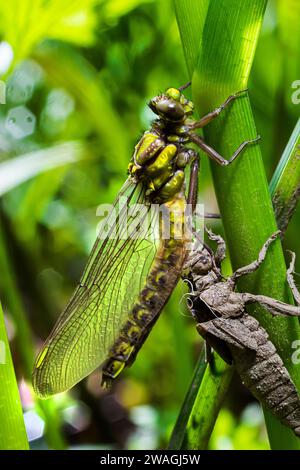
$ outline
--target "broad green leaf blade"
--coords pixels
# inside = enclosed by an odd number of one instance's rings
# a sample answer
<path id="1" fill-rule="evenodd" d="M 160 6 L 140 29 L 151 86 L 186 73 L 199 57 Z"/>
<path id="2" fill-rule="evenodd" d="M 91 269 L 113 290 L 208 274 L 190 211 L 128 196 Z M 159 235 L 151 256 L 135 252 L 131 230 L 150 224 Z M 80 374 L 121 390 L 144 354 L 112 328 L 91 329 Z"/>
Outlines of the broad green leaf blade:
<path id="1" fill-rule="evenodd" d="M 85 147 L 82 143 L 73 141 L 75 142 L 66 142 L 46 149 L 36 150 L 31 152 L 8 160 L 0 163 L 0 196 L 1 196 L 24 182 L 40 174 L 61 166 L 76 162 L 84 158 L 86 151 Z"/>
<path id="2" fill-rule="evenodd" d="M 7 336 L 5 326 L 3 313 L 0 303 L 0 380 L 1 384 L 0 391 L 0 420 L 1 424 L 0 431 L 0 450 L 27 450 L 29 447 L 24 423 L 21 403 L 13 365 Z"/>
<path id="3" fill-rule="evenodd" d="M 300 194 L 300 118 L 297 123 L 275 171 L 270 184 L 270 188 L 278 226 L 284 233 L 297 205 Z"/>

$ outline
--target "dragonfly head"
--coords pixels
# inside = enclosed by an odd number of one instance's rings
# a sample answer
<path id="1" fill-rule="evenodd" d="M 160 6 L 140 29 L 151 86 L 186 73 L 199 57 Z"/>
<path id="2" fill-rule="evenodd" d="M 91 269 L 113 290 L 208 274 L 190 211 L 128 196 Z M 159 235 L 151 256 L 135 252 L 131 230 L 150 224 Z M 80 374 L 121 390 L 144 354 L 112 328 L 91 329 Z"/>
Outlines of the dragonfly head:
<path id="1" fill-rule="evenodd" d="M 193 103 L 189 100 L 182 94 L 180 89 L 172 88 L 168 88 L 166 92 L 151 99 L 149 103 L 149 106 L 152 111 L 163 119 L 174 122 L 180 122 L 193 113 L 194 107 Z"/>

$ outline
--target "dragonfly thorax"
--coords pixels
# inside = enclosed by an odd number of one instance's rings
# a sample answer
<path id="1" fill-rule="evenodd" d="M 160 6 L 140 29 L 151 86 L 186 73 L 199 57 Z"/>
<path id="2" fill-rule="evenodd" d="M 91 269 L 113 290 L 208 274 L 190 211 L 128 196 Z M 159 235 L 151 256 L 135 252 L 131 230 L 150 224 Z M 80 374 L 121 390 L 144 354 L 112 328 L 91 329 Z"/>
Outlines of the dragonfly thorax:
<path id="1" fill-rule="evenodd" d="M 169 142 L 161 133 L 161 135 L 152 128 L 151 131 L 146 131 L 136 146 L 132 160 L 127 168 L 130 175 L 136 183 L 143 181 L 148 195 L 151 201 L 160 204 L 170 200 L 184 189 L 184 170 L 186 166 L 195 156 L 195 152 L 191 149 L 186 148 L 185 145 L 179 142 Z"/>
<path id="2" fill-rule="evenodd" d="M 187 164 L 191 162 L 195 155 L 194 151 L 185 147 L 189 140 L 188 132 L 194 107 L 193 103 L 186 98 L 179 89 L 173 88 L 168 88 L 166 92 L 157 96 L 150 100 L 149 107 L 160 117 L 153 122 L 151 131 L 146 131 L 136 146 L 132 160 L 127 170 L 136 183 L 142 181 L 146 184 L 147 194 L 152 201 L 159 204 L 170 200 L 178 194 L 184 189 L 184 170 Z"/>

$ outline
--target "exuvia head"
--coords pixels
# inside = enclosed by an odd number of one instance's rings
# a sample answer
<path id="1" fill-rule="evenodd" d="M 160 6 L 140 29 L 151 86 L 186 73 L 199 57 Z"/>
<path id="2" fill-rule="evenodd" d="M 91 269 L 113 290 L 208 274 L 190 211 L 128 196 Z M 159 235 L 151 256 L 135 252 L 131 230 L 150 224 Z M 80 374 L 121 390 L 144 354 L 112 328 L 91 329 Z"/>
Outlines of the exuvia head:
<path id="1" fill-rule="evenodd" d="M 149 105 L 150 109 L 156 114 L 162 118 L 174 122 L 178 122 L 182 121 L 187 117 L 192 114 L 194 110 L 194 106 L 192 101 L 186 99 L 181 90 L 187 87 L 189 84 L 179 88 L 169 88 L 162 94 L 155 97 L 150 100 Z"/>
<path id="2" fill-rule="evenodd" d="M 193 266 L 193 273 L 199 275 L 203 276 L 209 273 L 213 268 L 213 259 L 211 254 L 207 249 L 206 247 L 202 247 L 204 248 L 198 253 L 196 253 L 194 258 L 192 268 Z"/>

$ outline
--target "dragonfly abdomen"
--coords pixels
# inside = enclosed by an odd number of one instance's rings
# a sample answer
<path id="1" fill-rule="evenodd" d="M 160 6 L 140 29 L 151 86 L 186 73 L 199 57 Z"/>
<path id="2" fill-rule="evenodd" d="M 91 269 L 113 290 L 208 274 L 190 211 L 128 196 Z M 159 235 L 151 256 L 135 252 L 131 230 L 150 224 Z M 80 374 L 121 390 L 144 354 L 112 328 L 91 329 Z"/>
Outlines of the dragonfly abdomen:
<path id="1" fill-rule="evenodd" d="M 184 233 L 184 212 L 185 198 L 182 192 L 177 197 L 165 204 L 166 208 L 170 210 L 169 225 L 169 238 L 160 238 L 160 244 L 155 257 L 151 265 L 145 284 L 133 306 L 126 322 L 120 331 L 118 337 L 110 351 L 109 356 L 103 368 L 103 377 L 102 381 L 103 385 L 107 385 L 120 374 L 124 367 L 132 362 L 135 358 L 136 354 L 145 340 L 171 294 L 180 277 L 186 254 L 186 246 L 188 239 L 188 233 Z M 160 228 L 161 234 L 166 230 L 165 223 L 163 220 Z M 177 237 L 178 231 L 178 225 L 182 225 L 182 235 Z"/>

